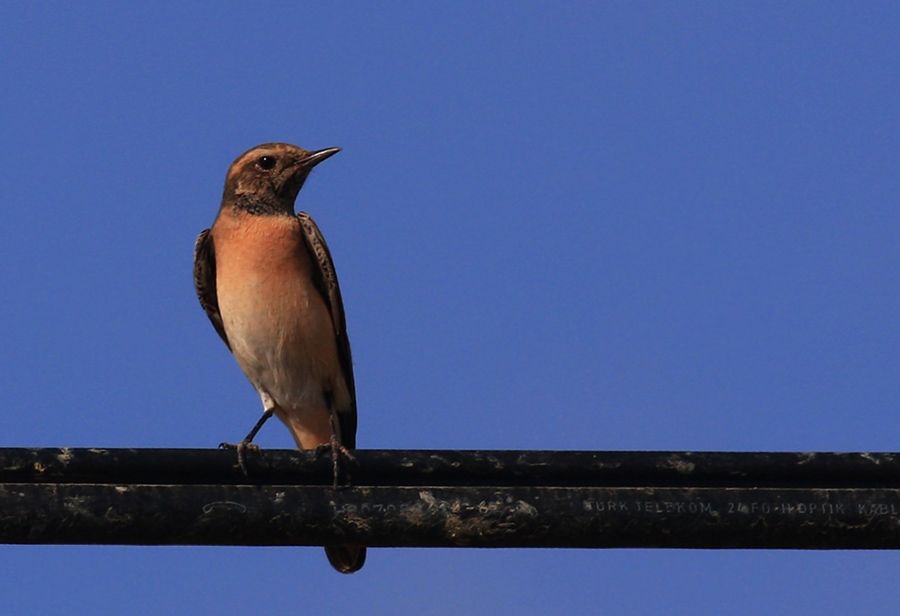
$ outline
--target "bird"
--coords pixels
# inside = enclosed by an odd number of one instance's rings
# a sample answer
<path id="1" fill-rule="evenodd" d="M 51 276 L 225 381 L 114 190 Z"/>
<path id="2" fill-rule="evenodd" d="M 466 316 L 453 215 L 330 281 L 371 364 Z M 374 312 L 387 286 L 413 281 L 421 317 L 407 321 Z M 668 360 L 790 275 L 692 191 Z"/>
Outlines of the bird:
<path id="1" fill-rule="evenodd" d="M 246 475 L 245 454 L 262 425 L 273 415 L 286 425 L 300 449 L 331 450 L 335 489 L 338 483 L 340 457 L 354 458 L 350 452 L 356 445 L 357 413 L 354 377 L 342 298 L 330 251 L 316 223 L 307 212 L 295 213 L 295 201 L 312 168 L 341 150 L 335 147 L 311 151 L 286 143 L 265 143 L 248 150 L 235 159 L 227 172 L 221 206 L 211 227 L 199 233 L 194 246 L 194 282 L 199 302 L 212 324 L 261 398 L 263 413 L 246 437 L 236 445 L 239 465 Z M 326 556 L 333 567 L 341 573 L 354 573 L 364 565 L 367 547 L 355 544 L 325 545 Z"/>

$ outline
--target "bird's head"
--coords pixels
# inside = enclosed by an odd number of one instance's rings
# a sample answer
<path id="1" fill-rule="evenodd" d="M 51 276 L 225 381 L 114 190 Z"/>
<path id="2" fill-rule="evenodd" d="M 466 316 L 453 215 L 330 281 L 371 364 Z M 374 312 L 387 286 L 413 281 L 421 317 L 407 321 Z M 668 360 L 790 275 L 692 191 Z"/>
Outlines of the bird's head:
<path id="1" fill-rule="evenodd" d="M 226 179 L 222 205 L 246 210 L 252 214 L 293 214 L 294 202 L 311 169 L 316 165 L 341 150 L 336 147 L 313 151 L 308 151 L 293 145 L 282 143 L 269 143 L 254 147 L 237 158 L 230 167 Z"/>

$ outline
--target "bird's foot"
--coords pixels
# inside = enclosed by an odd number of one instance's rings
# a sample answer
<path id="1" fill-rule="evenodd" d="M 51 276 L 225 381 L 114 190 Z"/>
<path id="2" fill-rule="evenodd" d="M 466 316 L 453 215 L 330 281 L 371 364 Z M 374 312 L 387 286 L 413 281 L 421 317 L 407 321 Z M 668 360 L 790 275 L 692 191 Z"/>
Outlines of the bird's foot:
<path id="1" fill-rule="evenodd" d="M 249 451 L 256 453 L 260 451 L 259 446 L 246 439 L 236 444 L 223 442 L 219 444 L 219 449 L 236 450 L 237 454 L 237 461 L 239 467 L 245 476 L 250 476 L 246 464 L 246 453 Z"/>
<path id="2" fill-rule="evenodd" d="M 237 457 L 238 465 L 245 476 L 250 476 L 246 464 L 246 452 L 251 451 L 255 453 L 259 452 L 260 448 L 252 442 L 258 432 L 265 423 L 275 412 L 275 407 L 270 405 L 266 409 L 248 434 L 241 442 L 234 444 L 224 442 L 219 444 L 219 448 L 226 449 L 235 449 L 237 452 Z"/>
<path id="3" fill-rule="evenodd" d="M 349 462 L 356 464 L 357 460 L 348 449 L 339 443 L 335 435 L 332 435 L 329 443 L 320 445 L 316 447 L 315 452 L 318 457 L 329 451 L 332 462 L 333 472 L 333 485 L 334 489 L 338 489 L 340 476 L 341 458 L 345 459 Z M 350 483 L 350 474 L 348 470 L 346 473 L 347 483 L 348 487 Z"/>

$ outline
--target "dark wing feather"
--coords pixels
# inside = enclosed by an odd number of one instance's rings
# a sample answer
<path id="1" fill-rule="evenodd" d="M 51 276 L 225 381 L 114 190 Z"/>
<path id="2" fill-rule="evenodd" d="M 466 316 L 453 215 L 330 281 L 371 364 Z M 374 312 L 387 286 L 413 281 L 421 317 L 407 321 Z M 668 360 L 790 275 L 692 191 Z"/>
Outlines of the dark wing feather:
<path id="1" fill-rule="evenodd" d="M 301 212 L 296 215 L 300 223 L 304 239 L 316 266 L 313 270 L 314 281 L 329 307 L 337 343 L 339 359 L 344 376 L 351 398 L 350 408 L 336 409 L 340 425 L 342 444 L 351 449 L 355 448 L 357 422 L 356 397 L 350 345 L 346 329 L 345 315 L 337 276 L 327 244 L 313 219 L 306 212 Z"/>
<path id="2" fill-rule="evenodd" d="M 215 329 L 230 350 L 230 345 L 227 338 L 219 308 L 216 289 L 216 266 L 213 240 L 210 234 L 210 230 L 206 229 L 199 234 L 195 243 L 194 252 L 194 283 L 199 301 Z"/>

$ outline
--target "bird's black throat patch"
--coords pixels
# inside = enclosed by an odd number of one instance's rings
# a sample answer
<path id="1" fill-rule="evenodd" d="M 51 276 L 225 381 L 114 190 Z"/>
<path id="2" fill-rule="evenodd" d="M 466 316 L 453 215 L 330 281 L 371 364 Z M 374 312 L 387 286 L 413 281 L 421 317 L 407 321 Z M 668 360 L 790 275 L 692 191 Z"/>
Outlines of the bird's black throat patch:
<path id="1" fill-rule="evenodd" d="M 234 210 L 239 210 L 255 216 L 278 215 L 293 215 L 292 206 L 285 206 L 283 201 L 275 197 L 268 197 L 252 194 L 243 194 L 237 196 L 231 200 L 231 205 Z"/>

